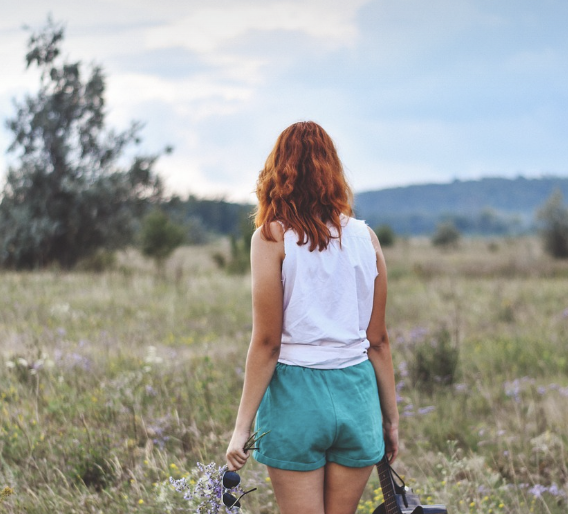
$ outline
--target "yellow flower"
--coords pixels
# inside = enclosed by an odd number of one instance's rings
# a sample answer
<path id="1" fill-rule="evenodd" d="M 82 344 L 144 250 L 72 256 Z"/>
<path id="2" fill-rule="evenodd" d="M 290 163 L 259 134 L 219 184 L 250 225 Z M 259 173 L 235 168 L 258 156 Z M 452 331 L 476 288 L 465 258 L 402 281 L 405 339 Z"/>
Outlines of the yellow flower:
<path id="1" fill-rule="evenodd" d="M 0 503 L 4 502 L 3 501 L 14 493 L 13 489 L 7 486 L 1 491 L 0 492 Z"/>
<path id="2" fill-rule="evenodd" d="M 139 499 L 138 502 L 139 504 L 143 504 L 144 502 L 144 500 L 143 499 Z"/>

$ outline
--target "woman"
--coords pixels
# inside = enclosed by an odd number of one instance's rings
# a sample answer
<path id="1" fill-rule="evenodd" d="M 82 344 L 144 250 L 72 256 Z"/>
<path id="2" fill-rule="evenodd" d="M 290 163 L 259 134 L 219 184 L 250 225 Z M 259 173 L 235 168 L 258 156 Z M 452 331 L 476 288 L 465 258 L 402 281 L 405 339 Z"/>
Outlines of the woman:
<path id="1" fill-rule="evenodd" d="M 229 470 L 239 470 L 250 456 L 243 449 L 255 417 L 257 430 L 270 431 L 260 442 L 254 457 L 267 466 L 281 514 L 353 514 L 375 463 L 386 453 L 392 463 L 398 453 L 398 419 L 393 368 L 385 319 L 387 284 L 386 264 L 377 237 L 363 222 L 352 218 L 352 196 L 333 142 L 323 128 L 313 122 L 299 122 L 282 131 L 259 176 L 256 193 L 259 201 L 255 220 L 257 228 L 252 238 L 251 255 L 253 314 L 252 337 L 247 357 L 244 386 L 233 435 L 226 454 Z"/>

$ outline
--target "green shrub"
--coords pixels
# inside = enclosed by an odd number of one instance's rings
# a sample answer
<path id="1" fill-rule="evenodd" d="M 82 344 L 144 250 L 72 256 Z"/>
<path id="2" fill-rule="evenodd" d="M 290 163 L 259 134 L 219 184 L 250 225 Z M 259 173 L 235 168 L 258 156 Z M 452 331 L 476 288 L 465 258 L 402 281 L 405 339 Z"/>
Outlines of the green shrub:
<path id="1" fill-rule="evenodd" d="M 78 271 L 82 271 L 100 273 L 113 269 L 116 264 L 116 256 L 115 252 L 109 250 L 99 249 L 91 255 L 80 260 L 77 264 L 76 268 Z"/>
<path id="2" fill-rule="evenodd" d="M 251 239 L 255 229 L 249 218 L 242 218 L 239 237 L 231 236 L 231 257 L 226 266 L 227 272 L 234 274 L 245 274 L 250 268 L 250 261 Z"/>
<path id="3" fill-rule="evenodd" d="M 562 194 L 560 190 L 556 190 L 550 197 L 537 214 L 537 219 L 541 225 L 541 234 L 545 251 L 555 258 L 568 258 L 568 208 L 564 206 Z"/>
<path id="4" fill-rule="evenodd" d="M 376 234 L 382 247 L 389 247 L 394 245 L 396 240 L 396 235 L 391 226 L 387 224 L 379 225 L 375 230 Z"/>
<path id="5" fill-rule="evenodd" d="M 459 351 L 458 347 L 452 344 L 450 333 L 445 327 L 433 335 L 431 339 L 416 344 L 409 365 L 409 373 L 412 383 L 423 391 L 430 393 L 438 386 L 450 385 L 455 383 L 457 377 L 459 358 Z"/>
<path id="6" fill-rule="evenodd" d="M 460 238 L 460 232 L 452 222 L 448 221 L 447 222 L 443 222 L 438 225 L 436 230 L 432 237 L 432 243 L 434 246 L 445 247 L 449 247 L 456 246 Z"/>
<path id="7" fill-rule="evenodd" d="M 154 259 L 157 268 L 161 269 L 165 260 L 170 256 L 175 249 L 183 243 L 185 237 L 185 233 L 183 227 L 171 221 L 167 215 L 162 211 L 157 209 L 148 214 L 144 219 L 141 231 L 141 249 L 143 254 L 148 257 Z"/>

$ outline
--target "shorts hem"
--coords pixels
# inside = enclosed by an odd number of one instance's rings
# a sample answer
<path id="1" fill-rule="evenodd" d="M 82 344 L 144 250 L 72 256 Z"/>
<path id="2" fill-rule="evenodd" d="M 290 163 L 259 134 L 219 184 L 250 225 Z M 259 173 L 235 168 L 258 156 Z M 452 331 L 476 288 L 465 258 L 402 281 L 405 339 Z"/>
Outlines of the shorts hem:
<path id="1" fill-rule="evenodd" d="M 254 451 L 253 456 L 257 461 L 268 466 L 279 469 L 297 471 L 310 471 L 318 469 L 324 466 L 326 463 L 325 457 L 316 462 L 308 463 L 300 463 L 280 460 L 271 458 L 264 455 L 257 451 Z"/>
<path id="2" fill-rule="evenodd" d="M 327 457 L 327 461 L 336 463 L 340 465 L 348 467 L 359 468 L 366 467 L 371 465 L 375 465 L 380 462 L 384 455 L 384 451 L 382 451 L 377 454 L 377 457 L 367 459 L 363 459 L 355 460 L 344 456 L 336 455 L 328 453 Z"/>

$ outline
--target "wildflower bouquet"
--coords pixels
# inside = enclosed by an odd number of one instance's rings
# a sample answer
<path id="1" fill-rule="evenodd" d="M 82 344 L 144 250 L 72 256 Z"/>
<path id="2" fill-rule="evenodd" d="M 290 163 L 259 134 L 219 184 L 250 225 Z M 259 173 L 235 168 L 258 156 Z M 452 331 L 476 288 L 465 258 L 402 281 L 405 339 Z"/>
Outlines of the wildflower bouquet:
<path id="1" fill-rule="evenodd" d="M 196 467 L 188 478 L 184 477 L 177 480 L 170 476 L 170 482 L 178 493 L 182 494 L 192 512 L 199 514 L 235 514 L 241 506 L 239 500 L 245 495 L 257 489 L 255 488 L 245 492 L 240 485 L 240 478 L 236 473 L 228 471 L 228 466 L 219 466 L 213 462 L 206 465 L 198 462 Z M 245 452 L 256 449 L 256 443 L 269 432 L 265 432 L 260 435 L 256 432 L 249 437 L 244 447 Z M 231 489 L 231 493 L 227 493 L 227 489 Z"/>
<path id="2" fill-rule="evenodd" d="M 233 513 L 237 512 L 238 507 L 228 507 L 224 505 L 223 500 L 224 487 L 223 484 L 223 476 L 227 470 L 227 466 L 219 466 L 212 462 L 207 465 L 198 462 L 196 467 L 189 479 L 184 477 L 177 480 L 170 476 L 170 482 L 174 487 L 177 492 L 183 494 L 183 498 L 188 501 L 188 505 L 191 511 L 200 514 L 208 514 Z M 239 495 L 243 493 L 242 488 L 238 486 L 233 490 Z"/>

